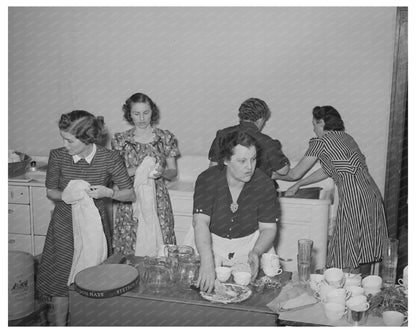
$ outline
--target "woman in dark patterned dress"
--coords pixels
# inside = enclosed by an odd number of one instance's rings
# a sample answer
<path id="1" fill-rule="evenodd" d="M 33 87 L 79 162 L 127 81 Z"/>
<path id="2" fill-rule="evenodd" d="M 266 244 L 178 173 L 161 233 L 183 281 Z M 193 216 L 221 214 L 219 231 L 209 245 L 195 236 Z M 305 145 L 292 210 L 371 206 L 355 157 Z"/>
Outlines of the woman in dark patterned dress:
<path id="1" fill-rule="evenodd" d="M 159 120 L 159 110 L 155 103 L 146 95 L 141 93 L 137 93 L 128 98 L 123 106 L 124 119 L 134 127 L 124 132 L 115 134 L 112 140 L 112 148 L 118 151 L 124 160 L 129 174 L 133 179 L 137 168 L 143 161 L 146 156 L 154 157 L 159 167 L 158 171 L 153 177 L 155 181 L 156 203 L 156 209 L 164 244 L 176 244 L 176 239 L 174 231 L 174 219 L 169 194 L 164 179 L 172 180 L 177 174 L 176 158 L 179 154 L 176 137 L 169 131 L 152 126 Z M 132 204 L 120 202 L 116 211 L 114 235 L 113 236 L 115 253 L 121 253 L 125 255 L 134 254 L 136 250 L 136 234 L 138 227 L 138 219 L 133 214 Z"/>
<path id="2" fill-rule="evenodd" d="M 49 317 L 53 325 L 65 325 L 68 311 L 68 289 L 67 285 L 72 263 L 74 250 L 72 210 L 71 205 L 62 201 L 62 193 L 70 181 L 79 179 L 87 182 L 92 186 L 86 192 L 93 199 L 101 217 L 109 254 L 111 246 L 110 227 L 104 204 L 103 198 L 111 198 L 121 201 L 134 201 L 135 197 L 131 180 L 128 175 L 123 161 L 117 153 L 95 144 L 101 138 L 103 123 L 87 111 L 77 110 L 62 115 L 59 124 L 60 134 L 64 142 L 64 147 L 51 150 L 49 158 L 46 179 L 47 197 L 55 202 L 55 207 L 48 230 L 40 264 L 37 282 L 37 289 L 42 299 L 51 303 L 52 307 Z M 114 190 L 108 186 L 112 183 L 116 184 L 119 190 Z"/>
<path id="3" fill-rule="evenodd" d="M 369 273 L 370 264 L 381 259 L 383 242 L 388 236 L 383 200 L 380 192 L 369 172 L 363 155 L 354 139 L 348 134 L 344 132 L 344 124 L 337 110 L 331 106 L 316 107 L 313 110 L 313 128 L 317 137 L 310 140 L 309 147 L 304 156 L 296 166 L 287 175 L 278 178 L 286 180 L 298 180 L 319 160 L 322 168 L 316 171 L 309 176 L 299 181 L 287 191 L 287 195 L 293 195 L 302 186 L 314 183 L 331 176 L 338 188 L 339 200 L 333 236 L 329 243 L 327 259 L 327 267 L 336 267 L 347 269 L 359 270 L 363 273 Z"/>

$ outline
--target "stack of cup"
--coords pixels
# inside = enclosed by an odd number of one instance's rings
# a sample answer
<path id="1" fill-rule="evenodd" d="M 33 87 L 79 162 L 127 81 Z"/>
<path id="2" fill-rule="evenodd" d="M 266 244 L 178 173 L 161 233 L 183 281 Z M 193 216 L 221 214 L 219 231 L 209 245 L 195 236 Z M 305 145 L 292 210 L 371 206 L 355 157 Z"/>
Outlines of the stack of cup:
<path id="1" fill-rule="evenodd" d="M 273 277 L 282 273 L 283 271 L 281 267 L 280 269 L 280 262 L 279 257 L 277 254 L 269 253 L 264 253 L 261 258 L 261 267 L 266 276 L 271 277 Z"/>
<path id="2" fill-rule="evenodd" d="M 299 239 L 298 242 L 298 247 L 297 264 L 299 281 L 302 283 L 306 283 L 310 278 L 310 274 L 312 257 L 312 253 L 313 241 L 309 239 Z"/>
<path id="3" fill-rule="evenodd" d="M 353 296 L 348 299 L 346 303 L 348 311 L 347 316 L 347 321 L 355 326 L 365 325 L 368 315 L 369 303 L 366 296 L 362 295 L 357 296 Z"/>

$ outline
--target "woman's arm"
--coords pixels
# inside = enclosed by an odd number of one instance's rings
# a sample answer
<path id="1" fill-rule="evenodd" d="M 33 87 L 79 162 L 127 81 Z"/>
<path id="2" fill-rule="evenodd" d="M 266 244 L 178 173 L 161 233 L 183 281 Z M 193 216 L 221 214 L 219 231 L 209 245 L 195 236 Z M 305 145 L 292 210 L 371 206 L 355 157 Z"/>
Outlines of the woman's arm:
<path id="1" fill-rule="evenodd" d="M 315 164 L 318 159 L 317 157 L 311 156 L 303 156 L 296 166 L 289 170 L 289 171 L 286 175 L 282 175 L 276 172 L 273 172 L 272 177 L 272 179 L 284 180 L 289 181 L 295 181 L 303 177 L 310 168 Z"/>
<path id="2" fill-rule="evenodd" d="M 47 189 L 47 198 L 53 201 L 62 201 L 62 191 L 57 190 L 53 189 Z"/>
<path id="3" fill-rule="evenodd" d="M 215 271 L 214 256 L 213 256 L 211 236 L 209 228 L 210 220 L 210 216 L 203 214 L 194 214 L 192 223 L 194 228 L 196 246 L 200 255 L 201 262 L 197 284 L 200 289 L 209 293 L 213 290 L 214 286 L 215 278 Z"/>
<path id="4" fill-rule="evenodd" d="M 320 168 L 308 176 L 302 179 L 296 183 L 292 186 L 286 191 L 285 196 L 292 196 L 298 191 L 300 187 L 318 182 L 323 180 L 329 177 L 329 176 L 325 174 L 322 168 Z"/>
<path id="5" fill-rule="evenodd" d="M 253 282 L 257 276 L 259 270 L 260 258 L 263 253 L 269 250 L 272 245 L 276 235 L 277 227 L 276 223 L 265 223 L 259 222 L 259 236 L 253 248 L 248 255 L 248 261 L 250 265 L 251 269 L 252 277 Z"/>
<path id="6" fill-rule="evenodd" d="M 136 200 L 136 196 L 134 192 L 133 188 L 120 190 L 117 188 L 112 189 L 101 185 L 96 185 L 98 186 L 93 186 L 88 190 L 86 191 L 88 195 L 92 198 L 96 199 L 108 197 L 118 201 L 127 202 L 132 202 Z"/>
<path id="7" fill-rule="evenodd" d="M 174 157 L 170 157 L 166 159 L 166 167 L 163 173 L 162 172 L 162 177 L 168 180 L 171 180 L 176 177 L 177 173 L 177 165 L 176 158 Z"/>

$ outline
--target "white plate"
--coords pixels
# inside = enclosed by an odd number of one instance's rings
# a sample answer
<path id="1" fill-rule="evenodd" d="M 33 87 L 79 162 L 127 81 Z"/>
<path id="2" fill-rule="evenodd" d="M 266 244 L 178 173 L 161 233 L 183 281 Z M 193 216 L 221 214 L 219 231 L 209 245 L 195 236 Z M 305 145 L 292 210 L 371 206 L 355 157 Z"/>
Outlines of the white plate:
<path id="1" fill-rule="evenodd" d="M 202 291 L 200 293 L 201 297 L 211 302 L 216 303 L 228 304 L 233 303 L 237 303 L 242 302 L 246 300 L 251 296 L 252 292 L 252 290 L 248 287 L 235 284 L 228 283 L 224 283 L 223 285 L 237 293 L 237 296 L 233 297 L 231 296 L 227 297 L 220 295 L 215 294 L 215 292 L 210 294 L 207 293 Z"/>

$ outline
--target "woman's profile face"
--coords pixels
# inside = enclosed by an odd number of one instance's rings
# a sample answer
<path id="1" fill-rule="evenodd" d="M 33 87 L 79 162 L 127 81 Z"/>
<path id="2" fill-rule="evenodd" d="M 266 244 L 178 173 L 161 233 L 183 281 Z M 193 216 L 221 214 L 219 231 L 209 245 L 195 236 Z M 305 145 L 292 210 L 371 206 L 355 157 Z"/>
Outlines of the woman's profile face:
<path id="1" fill-rule="evenodd" d="M 150 105 L 147 103 L 133 103 L 131 107 L 131 117 L 133 121 L 135 126 L 141 129 L 144 129 L 150 126 L 151 122 L 152 111 Z"/>
<path id="2" fill-rule="evenodd" d="M 322 119 L 318 120 L 314 118 L 313 118 L 312 122 L 313 126 L 313 130 L 318 138 L 322 137 L 324 133 L 324 121 Z"/>
<path id="3" fill-rule="evenodd" d="M 63 139 L 64 145 L 64 146 L 69 154 L 72 156 L 76 155 L 87 156 L 88 149 L 88 145 L 85 144 L 73 135 L 68 132 L 62 131 L 61 129 L 60 134 Z"/>
<path id="4" fill-rule="evenodd" d="M 233 154 L 229 160 L 225 160 L 224 163 L 227 167 L 227 174 L 233 179 L 242 182 L 246 182 L 250 181 L 254 173 L 256 166 L 256 149 L 254 146 L 246 147 L 238 144 L 233 150 Z"/>

